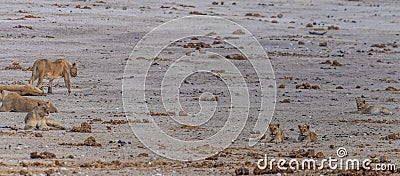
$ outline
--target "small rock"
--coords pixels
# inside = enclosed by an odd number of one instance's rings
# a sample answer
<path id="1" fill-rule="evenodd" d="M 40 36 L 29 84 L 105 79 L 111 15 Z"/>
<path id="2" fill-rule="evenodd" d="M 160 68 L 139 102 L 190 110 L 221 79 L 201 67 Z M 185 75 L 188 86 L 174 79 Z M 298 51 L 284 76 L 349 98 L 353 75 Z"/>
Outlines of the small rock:
<path id="1" fill-rule="evenodd" d="M 150 156 L 146 153 L 142 153 L 138 154 L 138 157 L 146 157 Z"/>
<path id="2" fill-rule="evenodd" d="M 179 114 L 179 116 L 188 116 L 188 113 L 185 111 L 180 111 Z"/>
<path id="3" fill-rule="evenodd" d="M 325 158 L 324 154 L 322 152 L 318 152 L 315 156 L 315 158 L 320 158 L 318 159 Z"/>
<path id="4" fill-rule="evenodd" d="M 281 103 L 291 103 L 291 100 L 289 99 L 285 99 L 281 101 L 279 102 Z"/>
<path id="5" fill-rule="evenodd" d="M 249 169 L 248 169 L 244 167 L 241 167 L 237 169 L 235 171 L 236 176 L 237 175 L 249 175 Z"/>
<path id="6" fill-rule="evenodd" d="M 327 46 L 327 42 L 322 42 L 318 44 L 320 45 L 318 46 L 325 47 Z"/>
<path id="7" fill-rule="evenodd" d="M 342 66 L 342 64 L 341 64 L 336 60 L 335 59 L 332 63 L 332 66 Z"/>
<path id="8" fill-rule="evenodd" d="M 243 31 L 244 30 L 238 29 L 233 32 L 231 33 L 237 35 L 242 35 L 246 33 Z"/>

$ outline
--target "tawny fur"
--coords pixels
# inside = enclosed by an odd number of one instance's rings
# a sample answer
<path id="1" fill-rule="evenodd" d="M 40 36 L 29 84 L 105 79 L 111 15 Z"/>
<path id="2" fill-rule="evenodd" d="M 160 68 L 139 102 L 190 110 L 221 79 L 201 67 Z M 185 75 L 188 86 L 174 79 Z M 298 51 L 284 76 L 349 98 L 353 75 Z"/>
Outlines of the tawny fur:
<path id="1" fill-rule="evenodd" d="M 272 138 L 270 142 L 278 143 L 282 143 L 284 139 L 284 134 L 281 128 L 280 129 L 280 124 L 270 124 L 269 127 L 270 135 Z"/>
<path id="2" fill-rule="evenodd" d="M 28 113 L 25 118 L 25 125 L 24 129 L 27 130 L 35 129 L 44 130 L 58 129 L 62 130 L 65 129 L 64 125 L 53 120 L 49 119 L 46 118 L 49 114 L 49 112 L 50 102 L 45 102 L 44 104 L 42 103 L 38 103 L 38 106 L 34 107 L 33 110 Z"/>
<path id="3" fill-rule="evenodd" d="M 26 84 L 24 85 L 0 85 L 0 90 L 5 90 L 14 92 L 22 96 L 40 96 L 44 95 L 44 91 L 38 88 L 33 86 L 33 85 Z"/>
<path id="4" fill-rule="evenodd" d="M 71 93 L 70 78 L 70 76 L 75 77 L 77 76 L 77 64 L 63 59 L 58 59 L 54 61 L 49 60 L 45 59 L 40 59 L 34 62 L 32 69 L 32 75 L 29 81 L 29 84 L 32 85 L 35 80 L 38 79 L 38 82 L 36 87 L 41 88 L 42 88 L 42 84 L 44 79 L 48 79 L 49 81 L 48 93 L 52 93 L 53 83 L 54 79 L 62 78 L 63 76 L 65 84 L 67 88 L 69 93 Z"/>
<path id="5" fill-rule="evenodd" d="M 316 142 L 317 140 L 317 134 L 314 132 L 310 131 L 310 126 L 308 125 L 298 125 L 298 127 L 300 131 L 300 133 L 298 139 L 300 141 L 304 141 L 304 139 L 307 143 L 310 142 Z"/>
<path id="6" fill-rule="evenodd" d="M 358 110 L 353 113 L 364 114 L 368 114 L 377 115 L 381 114 L 388 115 L 392 115 L 393 113 L 388 109 L 382 106 L 369 106 L 369 104 L 365 101 L 367 100 L 362 100 L 356 99 L 357 109 Z"/>
<path id="7" fill-rule="evenodd" d="M 39 103 L 43 104 L 46 101 L 34 99 L 26 97 L 24 97 L 14 92 L 12 92 L 5 90 L 0 90 L 0 97 L 2 102 L 2 106 L 0 108 L 0 112 L 29 112 L 33 110 L 38 104 Z M 54 112 L 58 112 L 57 108 L 52 104 L 50 103 L 49 107 L 49 111 L 52 113 Z"/>

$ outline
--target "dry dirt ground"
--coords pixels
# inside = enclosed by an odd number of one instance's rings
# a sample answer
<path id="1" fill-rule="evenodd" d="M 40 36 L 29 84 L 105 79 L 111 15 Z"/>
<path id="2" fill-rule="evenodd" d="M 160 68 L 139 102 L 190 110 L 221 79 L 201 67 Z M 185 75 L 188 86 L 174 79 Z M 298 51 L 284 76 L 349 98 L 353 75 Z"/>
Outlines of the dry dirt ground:
<path id="1" fill-rule="evenodd" d="M 395 0 L 339 0 L 249 1 L 209 2 L 189 1 L 183 2 L 165 1 L 161 2 L 135 1 L 97 1 L 93 0 L 51 1 L 38 0 L 31 3 L 19 0 L 0 2 L 0 84 L 27 83 L 32 72 L 17 69 L 9 70 L 5 68 L 15 61 L 27 69 L 38 58 L 64 58 L 78 63 L 79 71 L 78 77 L 72 79 L 73 94 L 68 95 L 62 79 L 55 81 L 54 93 L 35 98 L 49 100 L 58 107 L 60 112 L 49 116 L 71 128 L 80 126 L 82 122 L 89 122 L 80 129 L 55 131 L 23 131 L 25 113 L 0 112 L 0 175 L 35 174 L 106 175 L 235 175 L 238 168 L 244 167 L 252 174 L 343 174 L 399 174 L 399 171 L 341 171 L 328 169 L 299 171 L 284 170 L 257 171 L 255 163 L 267 153 L 271 157 L 288 159 L 321 158 L 336 157 L 337 147 L 346 147 L 349 158 L 366 159 L 382 162 L 398 164 L 400 160 L 399 140 L 394 139 L 388 140 L 381 138 L 393 133 L 399 133 L 399 90 L 385 91 L 389 87 L 400 88 L 399 82 L 400 56 L 400 4 Z M 230 147 L 217 155 L 202 161 L 182 162 L 165 159 L 153 153 L 135 138 L 123 113 L 122 82 L 125 65 L 135 45 L 147 32 L 167 21 L 194 13 L 222 17 L 238 23 L 250 31 L 266 51 L 275 73 L 276 85 L 285 85 L 277 89 L 276 107 L 272 123 L 280 123 L 288 139 L 281 144 L 269 143 L 259 143 L 253 147 L 247 147 L 248 136 L 254 132 L 248 124 L 242 134 Z M 196 128 L 168 124 L 163 127 L 169 134 L 187 139 L 200 139 L 216 132 L 221 124 L 218 117 L 224 117 L 224 113 L 217 113 L 212 125 Z M 375 116 L 345 113 L 356 110 L 354 98 L 364 98 L 372 105 L 384 105 L 396 114 L 387 116 L 379 115 Z M 188 78 L 188 82 L 205 86 L 201 88 L 186 85 L 183 97 L 189 99 L 199 95 L 199 90 L 214 92 L 218 86 L 210 86 L 211 83 L 220 84 L 206 75 L 199 74 Z M 297 142 L 299 124 L 309 124 L 318 135 L 318 142 L 308 145 Z M 318 85 L 321 89 L 296 89 L 296 85 L 304 83 Z M 319 33 L 327 31 L 325 35 L 310 35 L 309 30 Z M 336 61 L 340 64 L 320 64 L 327 60 Z M 165 116 L 154 116 L 159 123 Z M 250 113 L 252 118 L 258 109 L 253 109 Z M 257 96 L 256 88 L 250 96 Z M 159 61 L 160 67 L 168 65 Z M 191 108 L 190 103 L 183 106 Z M 190 110 L 196 111 L 196 106 Z"/>

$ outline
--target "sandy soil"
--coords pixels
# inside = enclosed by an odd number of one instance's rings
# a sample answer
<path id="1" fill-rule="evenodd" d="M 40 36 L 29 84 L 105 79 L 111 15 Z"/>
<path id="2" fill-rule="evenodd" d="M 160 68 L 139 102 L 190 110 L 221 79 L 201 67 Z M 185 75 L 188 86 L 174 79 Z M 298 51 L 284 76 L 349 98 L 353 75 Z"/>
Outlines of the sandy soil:
<path id="1" fill-rule="evenodd" d="M 399 88 L 400 50 L 398 46 L 400 38 L 400 4 L 394 0 L 390 1 L 351 0 L 329 1 L 315 0 L 311 1 L 297 0 L 289 3 L 285 1 L 236 1 L 213 4 L 209 2 L 188 1 L 183 3 L 171 1 L 158 2 L 104 1 L 56 1 L 52 2 L 40 0 L 30 3 L 20 0 L 0 2 L 0 84 L 27 83 L 31 75 L 30 71 L 4 69 L 17 60 L 25 68 L 32 65 L 35 60 L 41 58 L 57 59 L 64 58 L 78 63 L 79 71 L 78 77 L 72 79 L 73 93 L 69 96 L 62 80 L 55 81 L 54 93 L 34 98 L 49 100 L 58 107 L 60 112 L 49 116 L 71 128 L 87 121 L 91 126 L 91 133 L 63 131 L 23 131 L 25 113 L 1 112 L 0 175 L 29 174 L 110 175 L 235 175 L 238 168 L 245 167 L 252 174 L 260 173 L 255 169 L 257 160 L 263 158 L 265 153 L 274 158 L 298 159 L 317 157 L 310 153 L 302 154 L 301 149 L 324 153 L 323 158 L 336 157 L 337 147 L 345 147 L 350 158 L 368 159 L 395 164 L 400 162 L 399 140 L 385 140 L 381 138 L 393 133 L 399 133 L 399 91 L 385 91 L 389 87 Z M 260 43 L 267 53 L 275 73 L 277 87 L 283 83 L 284 88 L 277 88 L 276 106 L 272 123 L 279 123 L 288 139 L 281 144 L 269 143 L 260 143 L 248 148 L 248 136 L 258 132 L 252 130 L 257 112 L 258 94 L 256 84 L 249 84 L 251 101 L 250 117 L 242 133 L 230 147 L 217 155 L 200 161 L 179 162 L 160 157 L 144 146 L 133 134 L 129 123 L 138 123 L 130 119 L 128 124 L 126 116 L 134 116 L 137 111 L 124 114 L 122 98 L 122 83 L 125 65 L 136 43 L 149 31 L 167 21 L 189 15 L 194 11 L 231 20 L 248 29 Z M 197 103 L 191 99 L 206 91 L 219 95 L 220 110 L 209 123 L 197 128 L 178 126 L 163 115 L 154 118 L 168 134 L 183 140 L 194 139 L 203 139 L 217 132 L 225 120 L 230 95 L 222 82 L 208 75 L 196 74 L 187 78 L 180 94 L 183 108 L 190 112 L 200 111 Z M 363 97 L 372 105 L 382 105 L 392 110 L 396 114 L 387 116 L 378 116 L 345 113 L 357 110 L 354 99 Z M 264 174 L 297 174 L 399 174 L 399 170 L 392 172 L 364 171 L 337 171 L 326 169 L 322 170 L 292 171 L 272 170 Z M 318 141 L 307 146 L 305 142 L 297 142 L 298 130 L 297 125 L 308 124 L 318 135 Z M 159 93 L 149 91 L 150 104 L 155 103 L 153 112 L 159 112 L 157 104 Z M 31 152 L 49 152 L 56 155 L 49 158 L 31 158 Z M 296 84 L 308 83 L 318 85 L 320 89 L 296 89 Z M 167 67 L 172 60 L 157 61 L 160 68 Z M 248 71 L 245 61 L 235 60 L 236 64 Z M 337 60 L 341 65 L 321 64 L 327 60 Z M 324 35 L 312 35 L 309 31 L 328 32 Z M 157 85 L 157 73 L 153 81 L 150 85 Z M 96 140 L 83 142 L 91 135 Z M 182 40 L 182 45 L 187 44 L 190 40 Z"/>

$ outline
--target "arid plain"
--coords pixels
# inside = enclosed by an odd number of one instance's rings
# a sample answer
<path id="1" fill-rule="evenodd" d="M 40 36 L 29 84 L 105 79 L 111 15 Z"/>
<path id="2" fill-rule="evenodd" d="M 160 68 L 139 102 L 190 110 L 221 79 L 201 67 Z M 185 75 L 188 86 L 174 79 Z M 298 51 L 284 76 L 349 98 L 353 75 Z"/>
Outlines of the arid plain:
<path id="1" fill-rule="evenodd" d="M 345 147 L 351 159 L 370 159 L 376 163 L 398 164 L 400 160 L 400 139 L 393 135 L 386 140 L 387 135 L 399 133 L 400 70 L 400 5 L 397 1 L 347 0 L 241 1 L 187 1 L 183 2 L 167 1 L 96 1 L 92 0 L 50 1 L 41 0 L 30 2 L 19 0 L 0 2 L 0 85 L 28 83 L 32 71 L 17 69 L 5 69 L 16 61 L 23 68 L 31 67 L 34 61 L 41 58 L 54 59 L 62 58 L 78 63 L 78 77 L 71 79 L 72 95 L 68 94 L 62 79 L 56 80 L 53 93 L 34 98 L 51 101 L 61 112 L 49 114 L 51 118 L 66 125 L 69 130 L 35 131 L 23 131 L 25 113 L 0 112 L 0 175 L 36 174 L 97 175 L 234 175 L 247 171 L 251 174 L 316 174 L 399 175 L 399 171 L 349 171 L 324 169 L 320 170 L 257 170 L 257 160 L 263 158 L 265 153 L 272 158 L 297 159 L 314 158 L 319 160 L 330 157 L 337 158 L 337 148 Z M 134 115 L 138 112 L 124 111 L 122 97 L 122 85 L 125 66 L 130 56 L 136 43 L 150 31 L 163 23 L 189 15 L 205 15 L 221 17 L 238 23 L 254 35 L 266 52 L 275 74 L 276 102 L 274 115 L 271 123 L 279 123 L 288 139 L 279 144 L 260 142 L 252 147 L 247 146 L 249 137 L 260 131 L 252 131 L 258 107 L 251 107 L 249 120 L 242 133 L 231 146 L 214 156 L 200 161 L 179 162 L 160 157 L 144 146 L 134 135 L 128 123 L 147 123 L 147 121 L 127 121 L 126 115 Z M 198 127 L 177 125 L 169 122 L 167 116 L 158 113 L 152 116 L 168 134 L 183 139 L 202 139 L 217 132 L 226 116 L 224 107 L 212 118 L 212 123 Z M 207 75 L 197 74 L 182 82 L 182 105 L 189 111 L 198 112 L 198 107 L 193 99 L 204 91 L 221 93 L 227 89 L 219 89 L 223 83 Z M 393 111 L 394 115 L 372 115 L 347 113 L 357 110 L 355 98 L 364 98 L 371 105 L 382 105 Z M 217 48 L 223 52 L 228 49 L 211 40 L 206 40 L 199 46 L 194 45 L 198 40 L 188 37 L 173 47 L 194 51 Z M 318 141 L 308 145 L 304 142 L 298 142 L 298 125 L 309 124 L 318 136 Z M 259 89 L 249 83 L 252 105 L 259 103 Z M 219 94 L 218 104 L 226 107 L 230 94 Z M 155 61 L 160 68 L 168 66 L 171 60 L 167 57 Z M 242 68 L 247 69 L 242 59 L 231 59 Z M 150 97 L 149 103 L 156 102 L 158 94 L 154 93 Z M 232 27 L 232 39 L 241 32 Z M 175 53 L 172 47 L 166 54 Z M 154 107 L 153 112 L 164 112 Z"/>

